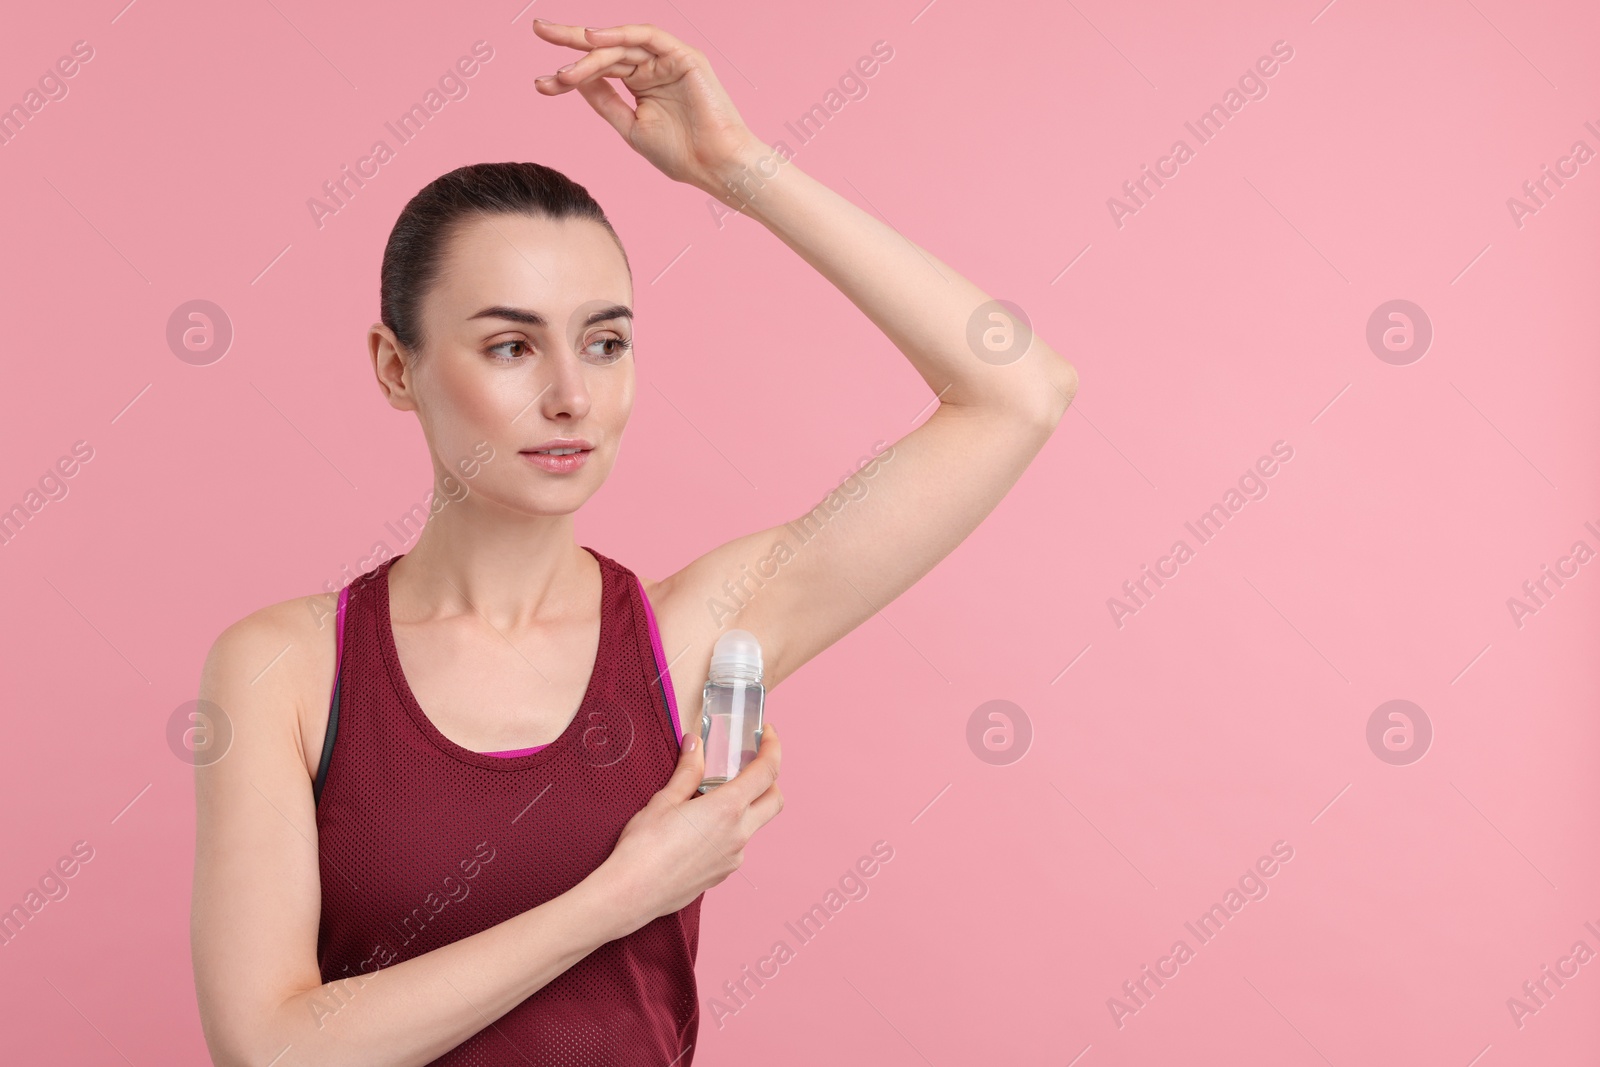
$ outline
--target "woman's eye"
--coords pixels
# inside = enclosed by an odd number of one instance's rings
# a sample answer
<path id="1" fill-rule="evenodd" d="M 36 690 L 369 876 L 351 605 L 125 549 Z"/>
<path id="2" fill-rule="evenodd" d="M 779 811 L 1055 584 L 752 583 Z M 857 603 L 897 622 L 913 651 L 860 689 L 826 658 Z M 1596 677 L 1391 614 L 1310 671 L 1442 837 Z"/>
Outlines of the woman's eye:
<path id="1" fill-rule="evenodd" d="M 591 350 L 596 346 L 613 346 L 604 349 L 596 355 L 604 362 L 612 362 L 619 359 L 631 349 L 632 342 L 628 339 L 617 337 L 598 338 L 588 346 Z"/>
<path id="2" fill-rule="evenodd" d="M 526 342 L 519 340 L 513 340 L 493 346 L 488 350 L 492 353 L 496 353 L 496 359 L 507 362 L 512 361 L 516 358 L 508 354 L 499 354 L 501 350 L 509 348 L 513 346 L 519 346 L 525 350 L 527 347 Z"/>
<path id="3" fill-rule="evenodd" d="M 592 358 L 602 363 L 614 362 L 622 357 L 632 346 L 631 340 L 617 337 L 597 338 L 585 348 Z M 496 361 L 505 363 L 517 361 L 531 350 L 526 340 L 511 340 L 490 347 L 489 352 L 493 354 Z"/>

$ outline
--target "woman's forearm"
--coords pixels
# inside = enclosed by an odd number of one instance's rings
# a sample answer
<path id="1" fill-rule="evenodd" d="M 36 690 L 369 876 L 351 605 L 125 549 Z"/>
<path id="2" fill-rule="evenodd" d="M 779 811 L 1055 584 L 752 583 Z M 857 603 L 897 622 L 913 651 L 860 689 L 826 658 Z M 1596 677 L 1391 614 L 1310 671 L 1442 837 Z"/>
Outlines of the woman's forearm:
<path id="1" fill-rule="evenodd" d="M 1020 359 L 980 358 L 972 339 L 977 314 L 976 332 L 1011 329 L 1006 321 L 979 312 L 992 298 L 956 271 L 757 141 L 753 141 L 740 157 L 722 168 L 722 188 L 709 190 L 725 203 L 760 222 L 847 296 L 904 354 L 943 403 L 1038 412 L 1042 403 L 1058 418 L 1076 391 L 1075 369 L 1035 336 Z"/>
<path id="2" fill-rule="evenodd" d="M 284 1062 L 349 1067 L 411 1067 L 428 1063 L 485 1028 L 603 944 L 639 928 L 622 890 L 603 868 L 566 893 L 481 932 L 357 978 L 342 979 L 296 993 L 281 1004 L 264 1027 L 251 1033 L 244 1048 L 214 1049 L 217 1064 L 262 1067 L 289 1050 Z"/>

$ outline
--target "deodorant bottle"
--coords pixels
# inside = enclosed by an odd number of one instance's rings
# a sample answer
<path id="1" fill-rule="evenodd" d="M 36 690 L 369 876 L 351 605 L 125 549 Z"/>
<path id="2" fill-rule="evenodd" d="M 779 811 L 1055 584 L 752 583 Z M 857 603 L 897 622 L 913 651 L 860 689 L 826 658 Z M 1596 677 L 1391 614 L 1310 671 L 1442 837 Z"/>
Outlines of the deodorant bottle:
<path id="1" fill-rule="evenodd" d="M 740 628 L 723 633 L 715 644 L 703 696 L 702 725 L 704 776 L 698 791 L 703 794 L 735 777 L 755 756 L 760 742 L 765 689 L 762 680 L 762 657 L 759 643 L 753 634 Z"/>

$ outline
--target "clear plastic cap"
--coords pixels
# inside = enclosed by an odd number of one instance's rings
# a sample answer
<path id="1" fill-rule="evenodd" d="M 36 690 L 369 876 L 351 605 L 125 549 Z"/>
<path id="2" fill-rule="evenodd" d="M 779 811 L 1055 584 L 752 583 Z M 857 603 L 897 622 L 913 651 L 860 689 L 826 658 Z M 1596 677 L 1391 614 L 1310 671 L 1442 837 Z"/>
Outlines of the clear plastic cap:
<path id="1" fill-rule="evenodd" d="M 763 663 L 760 645 L 754 634 L 742 629 L 732 629 L 720 636 L 715 644 L 710 663 L 709 676 L 714 679 L 742 679 L 748 681 L 759 681 L 762 676 Z"/>

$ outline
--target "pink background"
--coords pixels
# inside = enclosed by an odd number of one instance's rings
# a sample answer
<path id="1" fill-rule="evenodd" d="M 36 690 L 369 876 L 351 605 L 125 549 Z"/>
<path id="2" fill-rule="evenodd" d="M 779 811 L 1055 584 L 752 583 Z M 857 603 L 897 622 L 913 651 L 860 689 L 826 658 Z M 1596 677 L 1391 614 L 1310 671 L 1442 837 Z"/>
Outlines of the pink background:
<path id="1" fill-rule="evenodd" d="M 1506 1001 L 1600 926 L 1595 641 L 1600 620 L 1600 565 L 1590 562 L 1519 629 L 1506 602 L 1580 540 L 1598 550 L 1596 299 L 1600 161 L 1590 161 L 1519 228 L 1506 203 L 1579 141 L 1600 150 L 1595 10 L 1575 3 L 1028 4 L 594 4 L 171 4 L 26 4 L 0 36 L 0 103 L 19 99 L 79 39 L 95 55 L 0 153 L 7 349 L 0 506 L 15 504 L 78 439 L 95 455 L 0 554 L 8 740 L 0 770 L 0 903 L 9 908 L 79 839 L 95 856 L 0 955 L 5 1059 L 90 1064 L 204 1063 L 188 947 L 193 772 L 167 749 L 165 730 L 218 631 L 261 605 L 322 589 L 431 486 L 420 429 L 381 402 L 364 354 L 384 239 L 402 203 L 436 175 L 468 162 L 533 158 L 590 188 L 627 242 L 637 280 L 639 401 L 618 470 L 578 518 L 579 539 L 656 579 L 719 543 L 808 510 L 873 444 L 909 432 L 932 392 L 851 304 L 752 219 L 714 220 L 701 193 L 660 176 L 576 96 L 540 98 L 531 82 L 570 58 L 531 35 L 531 16 L 601 25 L 652 20 L 705 51 L 754 132 L 772 144 L 880 39 L 895 53 L 794 161 L 1027 315 L 1082 376 L 1081 396 L 1022 481 L 974 535 L 911 590 L 772 694 L 770 716 L 784 728 L 786 813 L 757 837 L 744 870 L 708 894 L 699 960 L 702 1064 L 1590 1064 L 1600 1059 L 1600 962 L 1591 961 L 1519 1028 Z M 480 38 L 495 57 L 320 230 L 305 205 Z M 720 1028 L 712 1000 L 881 839 L 895 858 Z M 192 298 L 217 302 L 236 330 L 230 351 L 208 367 L 181 363 L 164 340 L 168 315 Z M 1416 702 L 1435 732 L 1422 760 L 1392 766 L 1367 747 L 1367 718 L 1391 698 Z M 1394 298 L 1422 306 L 1435 337 L 1420 361 L 1390 365 L 1366 345 L 1368 316 Z M 973 709 L 1000 698 L 1021 706 L 1033 733 L 1023 759 L 990 766 L 967 745 Z M 1185 529 L 1280 439 L 1294 450 L 1255 499 L 1203 547 Z M 1280 39 L 1294 54 L 1209 145 L 1184 129 Z M 1295 853 L 1209 945 L 1184 930 L 1279 840 Z M 1196 155 L 1119 229 L 1106 202 L 1182 137 Z M 1119 629 L 1106 603 L 1182 537 L 1196 555 Z M 1183 937 L 1196 954 L 1120 1028 L 1106 1002 Z"/>

